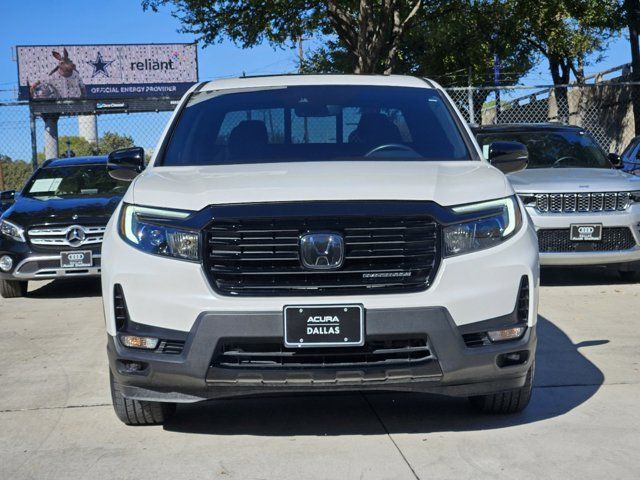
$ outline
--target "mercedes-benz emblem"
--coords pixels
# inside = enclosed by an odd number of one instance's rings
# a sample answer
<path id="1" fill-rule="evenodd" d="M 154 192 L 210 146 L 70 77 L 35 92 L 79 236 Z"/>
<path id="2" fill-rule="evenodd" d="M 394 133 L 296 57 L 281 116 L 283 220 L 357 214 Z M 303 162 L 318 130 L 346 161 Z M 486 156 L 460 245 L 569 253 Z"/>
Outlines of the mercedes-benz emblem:
<path id="1" fill-rule="evenodd" d="M 70 246 L 78 246 L 82 244 L 86 239 L 86 233 L 83 227 L 75 225 L 77 226 L 72 226 L 68 229 L 65 237 L 67 242 Z"/>

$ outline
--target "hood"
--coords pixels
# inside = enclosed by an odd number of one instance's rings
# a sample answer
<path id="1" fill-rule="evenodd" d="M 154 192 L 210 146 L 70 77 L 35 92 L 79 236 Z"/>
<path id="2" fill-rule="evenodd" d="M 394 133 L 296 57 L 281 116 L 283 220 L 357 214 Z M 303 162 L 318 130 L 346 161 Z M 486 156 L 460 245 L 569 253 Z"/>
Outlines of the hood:
<path id="1" fill-rule="evenodd" d="M 503 197 L 514 193 L 503 174 L 483 161 L 471 161 L 429 162 L 425 161 L 403 162 L 399 161 L 347 162 L 332 161 L 328 162 L 314 162 L 171 167 L 157 167 L 149 169 L 138 177 L 126 200 L 140 205 L 161 206 L 189 210 L 199 210 L 210 204 L 255 203 L 270 202 L 337 200 L 432 200 L 442 205 L 454 205 Z"/>
<path id="2" fill-rule="evenodd" d="M 595 168 L 543 168 L 539 169 L 527 169 L 509 174 L 507 177 L 516 191 L 520 193 L 558 193 L 619 191 L 640 190 L 640 178 L 615 169 Z"/>
<path id="3" fill-rule="evenodd" d="M 33 225 L 66 223 L 89 224 L 106 224 L 108 220 L 120 201 L 122 197 L 85 197 L 58 199 L 50 199 L 44 200 L 30 197 L 18 196 L 12 206 L 2 216 L 23 227 L 28 227 Z"/>

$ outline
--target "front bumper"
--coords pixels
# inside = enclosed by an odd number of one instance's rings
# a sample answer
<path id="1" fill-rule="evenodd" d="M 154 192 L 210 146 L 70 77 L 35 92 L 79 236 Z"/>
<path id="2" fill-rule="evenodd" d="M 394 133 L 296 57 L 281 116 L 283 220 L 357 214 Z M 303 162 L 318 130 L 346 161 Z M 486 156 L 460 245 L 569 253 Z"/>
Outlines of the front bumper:
<path id="1" fill-rule="evenodd" d="M 5 273 L 0 272 L 0 279 L 25 281 L 83 277 L 98 277 L 101 273 L 101 258 L 100 254 L 93 254 L 93 266 L 89 267 L 67 268 L 60 267 L 61 258 L 59 254 L 55 255 L 35 255 L 26 257 L 21 260 L 11 272 Z"/>
<path id="2" fill-rule="evenodd" d="M 577 213 L 539 213 L 532 207 L 527 207 L 527 211 L 535 226 L 536 231 L 547 229 L 569 229 L 572 224 L 602 224 L 603 228 L 617 228 L 621 227 L 630 229 L 636 244 L 633 248 L 611 251 L 552 252 L 554 253 L 540 251 L 540 266 L 567 266 L 621 264 L 640 262 L 640 204 L 634 204 L 624 211 Z"/>
<path id="3" fill-rule="evenodd" d="M 410 365 L 331 367 L 296 369 L 282 368 L 222 368 L 215 365 L 217 347 L 224 339 L 231 338 L 235 340 L 250 339 L 277 338 L 282 341 L 283 325 L 281 312 L 245 313 L 207 312 L 200 315 L 190 332 L 183 337 L 185 343 L 181 354 L 149 352 L 122 347 L 118 338 L 108 335 L 108 353 L 111 372 L 127 397 L 140 400 L 182 402 L 193 402 L 207 399 L 268 393 L 337 390 L 384 390 L 425 392 L 459 396 L 481 395 L 521 387 L 535 355 L 536 343 L 536 326 L 529 327 L 523 337 L 518 340 L 478 347 L 467 347 L 462 336 L 464 330 L 457 327 L 446 309 L 441 307 L 369 310 L 366 314 L 366 338 L 405 335 L 426 335 L 434 358 Z M 517 365 L 499 367 L 501 355 L 514 352 L 526 352 L 526 361 Z M 127 362 L 139 362 L 145 367 L 141 372 L 125 373 L 124 366 Z M 160 329 L 155 334 L 168 336 L 181 334 Z M 154 334 L 147 330 L 141 333 Z"/>
<path id="4" fill-rule="evenodd" d="M 334 390 L 406 390 L 466 396 L 498 392 L 522 386 L 535 355 L 539 270 L 536 234 L 526 217 L 523 228 L 509 240 L 493 248 L 443 259 L 429 289 L 418 292 L 369 295 L 232 297 L 221 295 L 213 289 L 200 264 L 147 254 L 135 249 L 119 237 L 113 218 L 107 229 L 103 244 L 104 265 L 102 280 L 110 369 L 127 397 L 152 401 L 191 402 L 204 399 L 259 393 Z M 409 335 L 426 337 L 433 355 L 428 361 L 390 366 L 356 365 L 276 369 L 272 368 L 220 368 L 213 358 L 221 341 L 271 341 L 282 345 L 284 305 L 313 305 L 362 304 L 365 310 L 365 334 L 367 340 Z M 496 329 L 513 321 L 506 319 L 516 311 L 523 277 L 527 278 L 529 287 L 527 329 L 521 340 L 469 348 L 463 340 L 462 334 Z M 122 330 L 114 305 L 115 285 L 120 285 L 126 301 L 127 326 L 124 331 L 184 343 L 181 352 L 172 354 L 131 349 L 122 346 L 117 336 Z M 502 354 L 527 351 L 524 363 L 500 368 L 498 360 Z M 128 373 L 127 362 L 139 362 L 141 371 Z"/>

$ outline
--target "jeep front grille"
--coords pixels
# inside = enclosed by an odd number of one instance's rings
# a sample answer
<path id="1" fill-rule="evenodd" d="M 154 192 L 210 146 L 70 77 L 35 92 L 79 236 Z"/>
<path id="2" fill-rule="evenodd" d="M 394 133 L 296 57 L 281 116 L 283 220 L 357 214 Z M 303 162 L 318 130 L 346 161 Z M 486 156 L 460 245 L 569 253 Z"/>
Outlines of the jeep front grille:
<path id="1" fill-rule="evenodd" d="M 554 193 L 548 194 L 522 195 L 524 197 L 535 197 L 535 206 L 536 210 L 542 213 L 580 213 L 610 211 L 622 211 L 627 209 L 631 202 L 630 192 L 583 193 Z"/>
<path id="2" fill-rule="evenodd" d="M 636 246 L 637 244 L 630 229 L 626 227 L 606 227 L 602 229 L 602 240 L 598 241 L 572 241 L 570 238 L 570 229 L 542 229 L 537 232 L 538 237 L 539 249 L 541 253 L 578 252 L 603 251 L 612 251 L 627 250 Z"/>
<path id="3" fill-rule="evenodd" d="M 428 215 L 398 216 L 377 216 L 373 214 L 368 216 L 273 217 L 263 218 L 216 218 L 205 233 L 204 267 L 211 283 L 218 292 L 228 295 L 301 295 L 406 292 L 426 289 L 436 272 L 440 254 L 440 230 L 438 224 Z M 300 264 L 299 241 L 301 234 L 318 231 L 337 232 L 343 236 L 345 247 L 344 265 L 337 270 L 307 270 Z M 349 211 L 347 202 L 345 212 Z"/>

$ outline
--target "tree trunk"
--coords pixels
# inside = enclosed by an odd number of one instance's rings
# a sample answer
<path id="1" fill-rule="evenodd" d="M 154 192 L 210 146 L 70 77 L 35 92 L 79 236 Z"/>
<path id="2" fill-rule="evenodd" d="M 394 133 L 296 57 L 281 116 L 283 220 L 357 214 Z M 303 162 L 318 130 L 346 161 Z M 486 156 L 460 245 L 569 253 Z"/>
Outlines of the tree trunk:
<path id="1" fill-rule="evenodd" d="M 640 22 L 640 0 L 625 0 L 625 6 L 628 30 L 629 31 L 632 63 L 631 82 L 640 82 L 640 51 L 639 36 L 640 30 L 639 26 Z M 634 85 L 631 89 L 631 94 L 635 128 L 635 136 L 640 135 L 640 86 Z"/>
<path id="2" fill-rule="evenodd" d="M 570 78 L 570 66 L 566 60 L 562 58 L 555 58 L 551 57 L 549 60 L 550 69 L 554 85 L 555 85 L 554 91 L 557 109 L 557 121 L 568 123 L 569 119 L 569 111 L 568 90 L 566 86 L 569 82 Z"/>

